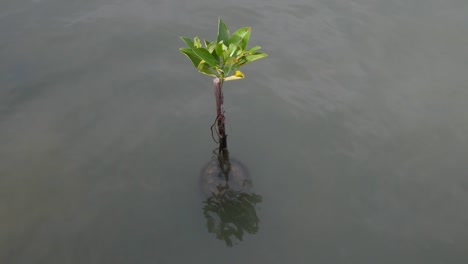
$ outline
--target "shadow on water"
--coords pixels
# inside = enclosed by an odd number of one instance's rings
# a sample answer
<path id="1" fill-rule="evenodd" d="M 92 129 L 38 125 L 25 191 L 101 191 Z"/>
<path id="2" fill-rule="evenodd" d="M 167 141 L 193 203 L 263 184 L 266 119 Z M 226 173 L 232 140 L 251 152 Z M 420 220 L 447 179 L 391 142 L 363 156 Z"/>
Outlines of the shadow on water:
<path id="1" fill-rule="evenodd" d="M 242 241 L 245 233 L 254 234 L 258 232 L 259 228 L 259 219 L 256 212 L 256 205 L 262 202 L 262 196 L 251 192 L 252 182 L 246 168 L 238 160 L 229 158 L 229 154 L 227 148 L 217 154 L 215 149 L 213 160 L 203 168 L 201 182 L 203 191 L 208 197 L 203 203 L 203 212 L 206 222 L 208 232 L 215 234 L 217 239 L 225 241 L 227 247 L 232 247 L 233 243 Z"/>

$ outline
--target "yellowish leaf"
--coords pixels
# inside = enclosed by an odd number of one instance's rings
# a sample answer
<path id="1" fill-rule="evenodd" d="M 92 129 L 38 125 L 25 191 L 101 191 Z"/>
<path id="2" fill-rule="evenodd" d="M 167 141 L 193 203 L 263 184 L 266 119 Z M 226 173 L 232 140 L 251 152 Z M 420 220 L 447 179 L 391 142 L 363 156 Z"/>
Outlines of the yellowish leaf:
<path id="1" fill-rule="evenodd" d="M 225 81 L 236 80 L 243 79 L 245 77 L 243 73 L 241 71 L 237 70 L 234 74 L 224 79 Z"/>

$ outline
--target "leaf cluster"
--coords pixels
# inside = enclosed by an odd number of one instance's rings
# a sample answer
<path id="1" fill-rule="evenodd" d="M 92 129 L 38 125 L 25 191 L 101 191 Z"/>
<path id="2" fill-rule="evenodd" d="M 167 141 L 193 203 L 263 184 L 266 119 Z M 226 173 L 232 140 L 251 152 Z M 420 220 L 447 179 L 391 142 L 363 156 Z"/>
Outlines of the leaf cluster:
<path id="1" fill-rule="evenodd" d="M 247 45 L 250 38 L 251 31 L 251 27 L 244 27 L 237 30 L 231 35 L 228 28 L 224 22 L 219 17 L 218 22 L 218 30 L 217 39 L 211 42 L 206 40 L 202 42 L 197 35 L 193 40 L 185 37 L 180 37 L 188 47 L 180 48 L 180 51 L 187 56 L 195 67 L 202 73 L 211 76 L 220 78 L 222 80 L 229 80 L 244 79 L 243 73 L 238 70 L 240 67 L 267 56 L 267 54 L 257 51 L 262 47 L 256 46 L 247 49 Z M 228 76 L 231 72 L 235 72 L 232 76 Z"/>

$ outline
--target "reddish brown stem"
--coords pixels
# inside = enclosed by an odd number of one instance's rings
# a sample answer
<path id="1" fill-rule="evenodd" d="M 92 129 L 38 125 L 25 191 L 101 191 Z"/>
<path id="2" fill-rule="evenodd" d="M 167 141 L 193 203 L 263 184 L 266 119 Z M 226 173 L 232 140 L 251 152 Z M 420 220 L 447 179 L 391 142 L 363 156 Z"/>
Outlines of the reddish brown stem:
<path id="1" fill-rule="evenodd" d="M 219 143 L 220 145 L 219 150 L 220 152 L 226 149 L 227 149 L 227 136 L 225 130 L 225 119 L 223 107 L 223 96 L 222 87 L 223 83 L 219 78 L 215 78 L 213 81 L 214 85 L 214 91 L 216 100 L 217 120 L 217 124 L 220 140 L 219 138 Z"/>

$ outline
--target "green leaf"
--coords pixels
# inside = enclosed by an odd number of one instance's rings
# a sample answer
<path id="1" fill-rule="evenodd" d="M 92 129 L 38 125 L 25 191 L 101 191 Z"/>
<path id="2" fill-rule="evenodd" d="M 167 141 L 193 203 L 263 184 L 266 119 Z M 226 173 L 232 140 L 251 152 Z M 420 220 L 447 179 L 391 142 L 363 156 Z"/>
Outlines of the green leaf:
<path id="1" fill-rule="evenodd" d="M 206 64 L 204 60 L 201 60 L 198 66 L 197 67 L 198 70 L 203 69 L 201 68 L 206 67 Z"/>
<path id="2" fill-rule="evenodd" d="M 236 62 L 236 64 L 233 64 L 231 68 L 231 71 L 235 71 L 233 72 L 237 71 L 240 66 L 240 64 L 239 66 Z"/>
<path id="3" fill-rule="evenodd" d="M 219 77 L 217 75 L 213 73 L 210 69 L 206 68 L 202 68 L 204 69 L 199 70 L 200 73 L 211 76 L 215 77 Z"/>
<path id="4" fill-rule="evenodd" d="M 219 57 L 216 53 L 215 50 L 216 46 L 216 42 L 212 41 L 214 42 L 207 42 L 209 43 L 207 47 L 205 48 L 208 50 L 218 63 L 219 63 Z"/>
<path id="5" fill-rule="evenodd" d="M 201 60 L 197 67 L 198 71 L 204 74 L 211 76 L 217 77 L 217 76 L 214 72 L 212 68 L 203 60 Z"/>
<path id="6" fill-rule="evenodd" d="M 203 60 L 209 65 L 213 67 L 214 67 L 218 66 L 219 62 L 219 60 L 216 60 L 210 52 L 205 48 L 197 48 L 193 49 L 193 51 L 199 58 Z"/>
<path id="7" fill-rule="evenodd" d="M 226 25 L 221 19 L 219 16 L 218 21 L 218 29 L 217 42 L 218 44 L 221 40 L 222 41 L 227 44 L 229 40 L 230 36 L 229 30 L 228 29 Z"/>
<path id="8" fill-rule="evenodd" d="M 231 57 L 235 56 L 236 50 L 237 52 L 238 47 L 237 45 L 230 43 L 232 44 L 229 44 L 228 52 L 229 56 L 230 57 Z"/>
<path id="9" fill-rule="evenodd" d="M 264 53 L 260 52 L 256 52 L 251 55 L 248 55 L 245 57 L 247 61 L 245 64 L 247 64 L 259 59 L 267 57 L 268 55 Z"/>
<path id="10" fill-rule="evenodd" d="M 214 73 L 210 68 L 206 66 L 206 65 L 202 60 L 202 64 L 201 62 L 198 68 L 199 72 L 204 74 L 207 75 L 215 77 L 217 77 L 216 73 L 215 75 Z"/>
<path id="11" fill-rule="evenodd" d="M 215 69 L 217 73 L 217 75 L 219 78 L 223 78 L 220 76 L 224 76 L 224 74 L 223 69 L 222 69 L 218 67 L 215 68 L 217 69 Z"/>
<path id="12" fill-rule="evenodd" d="M 245 56 L 241 56 L 238 60 L 236 64 L 238 67 L 239 67 L 247 63 L 247 60 Z"/>
<path id="13" fill-rule="evenodd" d="M 224 42 L 222 41 L 218 43 L 215 48 L 215 51 L 218 56 L 221 57 L 223 56 L 223 45 L 226 46 L 222 43 Z"/>
<path id="14" fill-rule="evenodd" d="M 229 55 L 229 50 L 228 46 L 224 45 L 226 44 L 224 42 L 222 46 L 223 52 L 223 63 L 226 63 L 227 59 L 228 61 Z"/>
<path id="15" fill-rule="evenodd" d="M 195 67 L 197 68 L 201 61 L 200 57 L 195 54 L 193 50 L 194 49 L 186 48 L 180 48 L 180 51 L 187 56 Z"/>
<path id="16" fill-rule="evenodd" d="M 207 49 L 210 53 L 214 53 L 212 52 L 215 50 L 216 44 L 215 42 L 211 42 L 207 47 Z"/>
<path id="17" fill-rule="evenodd" d="M 243 51 L 244 50 L 245 50 L 249 41 L 251 32 L 251 28 L 249 26 L 248 29 L 247 34 L 246 32 L 244 36 L 241 40 L 239 44 L 239 45 Z"/>
<path id="18" fill-rule="evenodd" d="M 250 54 L 262 48 L 259 46 L 255 46 L 253 47 L 252 47 L 249 49 L 245 51 L 245 53 Z"/>
<path id="19" fill-rule="evenodd" d="M 233 65 L 231 64 L 225 64 L 223 68 L 223 70 L 225 77 L 227 74 L 228 76 L 231 70 Z"/>
<path id="20" fill-rule="evenodd" d="M 180 37 L 182 41 L 184 41 L 188 47 L 192 49 L 195 48 L 193 41 L 191 39 L 184 37 Z"/>
<path id="21" fill-rule="evenodd" d="M 250 38 L 251 32 L 251 27 L 244 27 L 237 30 L 231 35 L 225 23 L 218 17 L 218 31 L 217 40 L 212 42 L 206 40 L 200 41 L 199 37 L 195 36 L 193 40 L 183 37 L 180 38 L 184 41 L 188 48 L 180 48 L 181 52 L 189 58 L 194 66 L 202 73 L 212 76 L 223 78 L 233 71 L 237 73 L 238 68 L 244 65 L 267 56 L 267 54 L 258 51 L 262 47 L 256 46 L 246 49 Z M 241 79 L 240 74 L 235 74 L 227 78 Z"/>
<path id="22" fill-rule="evenodd" d="M 233 34 L 229 40 L 229 44 L 233 44 L 237 46 L 241 47 L 242 50 L 244 50 L 250 37 L 250 33 L 251 29 L 250 27 L 244 27 L 239 29 L 235 32 Z"/>

